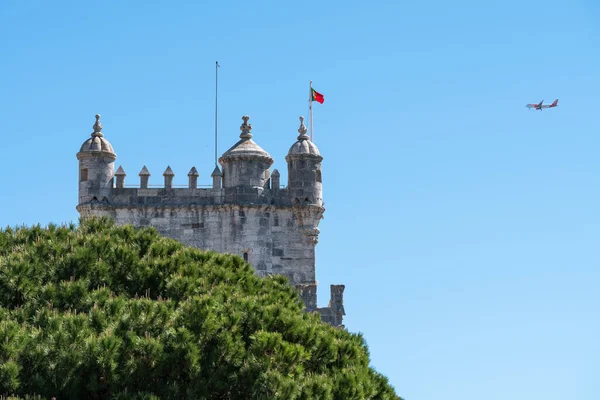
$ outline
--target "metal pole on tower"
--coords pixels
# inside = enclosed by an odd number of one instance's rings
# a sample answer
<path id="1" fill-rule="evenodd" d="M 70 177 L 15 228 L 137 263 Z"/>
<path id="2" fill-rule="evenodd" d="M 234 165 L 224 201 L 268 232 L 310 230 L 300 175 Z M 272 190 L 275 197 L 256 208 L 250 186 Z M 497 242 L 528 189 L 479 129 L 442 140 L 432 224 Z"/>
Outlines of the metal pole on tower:
<path id="1" fill-rule="evenodd" d="M 312 91 L 312 80 L 310 81 L 309 98 L 309 120 L 310 136 L 310 140 L 313 141 L 313 122 L 312 103 L 313 96 Z"/>
<path id="2" fill-rule="evenodd" d="M 220 66 L 218 62 L 219 61 L 216 61 L 215 72 L 215 166 L 217 166 L 218 142 L 218 88 L 218 70 Z"/>

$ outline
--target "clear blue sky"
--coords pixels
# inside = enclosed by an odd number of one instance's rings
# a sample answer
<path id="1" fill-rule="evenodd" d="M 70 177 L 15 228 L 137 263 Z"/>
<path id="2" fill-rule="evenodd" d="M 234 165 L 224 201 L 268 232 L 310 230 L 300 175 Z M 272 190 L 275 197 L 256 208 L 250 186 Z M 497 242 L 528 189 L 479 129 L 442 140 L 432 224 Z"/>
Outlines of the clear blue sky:
<path id="1" fill-rule="evenodd" d="M 326 97 L 323 105 L 315 104 L 315 142 L 324 156 L 323 173 L 326 213 L 317 250 L 320 305 L 327 305 L 329 283 L 346 283 L 346 328 L 365 333 L 374 367 L 388 376 L 400 395 L 409 400 L 597 399 L 600 392 L 600 161 L 600 5 L 595 1 L 338 1 L 268 2 L 126 1 L 45 1 L 1 0 L 0 5 L 0 114 L 3 166 L 0 206 L 0 225 L 77 221 L 77 150 L 92 131 L 95 113 L 102 114 L 105 135 L 112 143 L 132 185 L 144 163 L 152 173 L 151 183 L 161 183 L 163 170 L 170 164 L 176 175 L 175 183 L 184 184 L 192 164 L 201 172 L 200 183 L 210 183 L 213 161 L 214 63 L 220 61 L 220 154 L 237 141 L 241 115 L 250 114 L 255 140 L 274 157 L 286 183 L 285 154 L 297 136 L 298 116 L 307 114 L 308 80 Z M 528 112 L 525 103 L 560 100 L 558 109 Z"/>

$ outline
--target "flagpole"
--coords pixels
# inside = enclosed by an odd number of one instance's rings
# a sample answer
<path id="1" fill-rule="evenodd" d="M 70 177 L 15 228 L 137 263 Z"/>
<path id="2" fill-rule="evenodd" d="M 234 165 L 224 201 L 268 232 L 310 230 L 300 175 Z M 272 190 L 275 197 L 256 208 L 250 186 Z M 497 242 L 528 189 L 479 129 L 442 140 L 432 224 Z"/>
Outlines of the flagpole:
<path id="1" fill-rule="evenodd" d="M 311 143 L 313 140 L 313 122 L 312 103 L 312 97 L 313 99 L 312 90 L 312 80 L 310 81 L 309 100 L 309 121 L 310 133 L 310 137 Z"/>
<path id="2" fill-rule="evenodd" d="M 217 162 L 218 134 L 218 127 L 217 123 L 218 111 L 218 70 L 220 66 L 219 67 L 218 61 L 216 61 L 215 72 L 215 166 L 217 166 Z"/>

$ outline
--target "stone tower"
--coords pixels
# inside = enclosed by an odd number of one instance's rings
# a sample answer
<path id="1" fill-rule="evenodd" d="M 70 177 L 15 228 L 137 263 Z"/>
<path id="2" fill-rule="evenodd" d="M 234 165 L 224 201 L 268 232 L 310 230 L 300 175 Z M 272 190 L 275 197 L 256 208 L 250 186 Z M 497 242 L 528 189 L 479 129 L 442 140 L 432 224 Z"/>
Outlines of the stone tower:
<path id="1" fill-rule="evenodd" d="M 168 166 L 163 174 L 164 182 L 160 188 L 149 184 L 151 173 L 144 165 L 139 173 L 139 187 L 125 187 L 126 171 L 121 165 L 116 172 L 116 186 L 113 177 L 115 154 L 111 145 L 103 136 L 99 114 L 91 138 L 86 141 L 77 155 L 79 162 L 79 201 L 77 208 L 82 218 L 90 216 L 106 216 L 114 219 L 117 224 L 132 224 L 136 226 L 153 226 L 163 235 L 176 239 L 189 246 L 225 253 L 237 254 L 252 265 L 258 275 L 281 274 L 287 276 L 291 283 L 297 287 L 308 311 L 318 311 L 324 320 L 336 326 L 341 326 L 344 313 L 343 302 L 344 285 L 332 285 L 329 307 L 318 308 L 315 272 L 315 249 L 319 233 L 318 225 L 323 216 L 321 165 L 323 158 L 314 144 L 308 138 L 302 116 L 300 120 L 299 135 L 286 156 L 288 168 L 288 187 L 280 187 L 280 173 L 276 170 L 271 173 L 270 168 L 275 160 L 253 140 L 252 129 L 248 115 L 242 118 L 240 140 L 218 159 L 222 169 L 215 167 L 211 175 L 213 187 L 199 188 L 197 183 L 198 171 L 193 166 L 188 174 L 188 187 L 182 188 L 173 184 L 176 173 Z"/>
<path id="2" fill-rule="evenodd" d="M 84 142 L 77 154 L 77 158 L 79 161 L 79 204 L 86 203 L 93 201 L 106 201 L 111 195 L 113 184 L 114 161 L 116 160 L 116 155 L 110 143 L 104 138 L 100 121 L 100 115 L 97 114 L 91 137 Z"/>
<path id="3" fill-rule="evenodd" d="M 288 165 L 288 193 L 293 204 L 310 204 L 318 206 L 322 206 L 322 189 L 321 162 L 323 158 L 315 144 L 310 141 L 307 134 L 307 130 L 303 122 L 304 118 L 300 117 L 301 124 L 298 130 L 300 135 L 297 138 L 297 142 L 292 145 L 286 157 Z"/>

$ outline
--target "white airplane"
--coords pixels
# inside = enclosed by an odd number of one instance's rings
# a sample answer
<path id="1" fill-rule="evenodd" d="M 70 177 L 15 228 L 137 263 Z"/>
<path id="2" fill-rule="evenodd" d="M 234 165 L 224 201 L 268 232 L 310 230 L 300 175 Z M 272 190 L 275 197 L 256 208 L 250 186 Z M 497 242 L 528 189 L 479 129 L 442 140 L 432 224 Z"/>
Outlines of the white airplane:
<path id="1" fill-rule="evenodd" d="M 544 108 L 553 108 L 558 106 L 558 99 L 557 99 L 550 105 L 543 105 L 543 99 L 540 103 L 536 104 L 528 104 L 525 106 L 529 109 L 541 110 Z"/>

